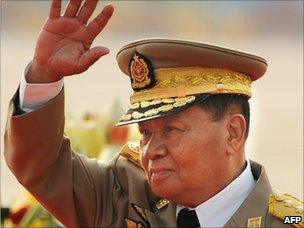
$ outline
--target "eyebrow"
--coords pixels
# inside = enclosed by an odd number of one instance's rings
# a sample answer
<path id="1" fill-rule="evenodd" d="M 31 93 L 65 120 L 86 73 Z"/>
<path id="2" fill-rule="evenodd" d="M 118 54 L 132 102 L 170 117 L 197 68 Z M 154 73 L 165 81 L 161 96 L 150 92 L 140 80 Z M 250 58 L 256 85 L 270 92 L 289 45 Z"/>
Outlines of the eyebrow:
<path id="1" fill-rule="evenodd" d="M 174 120 L 175 121 L 180 122 L 184 122 L 184 120 L 185 118 L 180 116 L 179 114 L 181 113 L 176 113 L 175 116 L 167 116 L 167 120 L 170 121 Z"/>
<path id="2" fill-rule="evenodd" d="M 165 122 L 165 123 L 173 121 L 180 122 L 180 123 L 184 123 L 184 120 L 185 118 L 179 116 L 179 114 L 178 112 L 175 116 L 175 117 L 172 115 L 161 117 Z M 145 121 L 141 122 L 139 122 L 137 123 L 138 129 L 138 130 L 142 129 L 144 124 L 145 124 Z"/>

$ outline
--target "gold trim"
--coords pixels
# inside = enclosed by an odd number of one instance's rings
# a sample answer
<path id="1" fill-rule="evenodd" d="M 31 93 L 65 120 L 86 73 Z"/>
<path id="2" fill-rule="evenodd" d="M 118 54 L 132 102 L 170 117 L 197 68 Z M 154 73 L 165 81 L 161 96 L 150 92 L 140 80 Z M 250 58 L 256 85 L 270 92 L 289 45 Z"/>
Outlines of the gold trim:
<path id="1" fill-rule="evenodd" d="M 149 106 L 150 106 L 150 102 L 148 101 L 142 101 L 141 103 L 140 101 L 140 106 L 141 108 L 145 108 Z"/>
<path id="2" fill-rule="evenodd" d="M 144 115 L 144 113 L 141 113 L 137 111 L 133 112 L 132 115 L 133 119 L 139 119 L 143 117 Z"/>
<path id="3" fill-rule="evenodd" d="M 140 153 L 139 144 L 140 143 L 134 142 L 128 142 L 127 144 L 129 149 L 134 152 L 138 154 Z"/>
<path id="4" fill-rule="evenodd" d="M 140 103 L 136 102 L 138 103 L 131 104 L 130 107 L 132 109 L 138 109 L 140 107 Z"/>
<path id="5" fill-rule="evenodd" d="M 132 115 L 130 114 L 125 114 L 121 116 L 120 121 L 127 121 L 131 119 L 132 117 Z"/>
<path id="6" fill-rule="evenodd" d="M 141 166 L 140 154 L 138 144 L 133 144 L 135 143 L 128 142 L 128 143 L 124 145 L 122 149 L 119 153 L 120 155 L 124 157 L 131 162 L 139 167 L 143 169 L 142 164 Z"/>
<path id="7" fill-rule="evenodd" d="M 131 204 L 136 212 L 145 220 L 148 221 L 148 218 L 144 209 L 139 206 L 135 204 Z"/>
<path id="8" fill-rule="evenodd" d="M 302 220 L 300 223 L 296 224 L 291 224 L 295 227 L 304 227 L 304 225 L 303 218 L 304 220 L 303 211 L 303 204 L 300 200 L 293 196 L 292 195 L 279 193 L 280 194 L 273 194 L 269 195 L 269 199 L 268 206 L 269 213 L 282 220 L 284 220 L 285 216 L 297 216 L 299 213 L 301 217 L 302 215 Z"/>
<path id="9" fill-rule="evenodd" d="M 169 104 L 180 103 L 184 103 L 184 101 L 185 99 L 187 103 L 189 103 L 188 99 L 189 100 L 195 99 L 195 96 L 189 96 L 185 97 L 169 98 L 167 98 L 160 99 L 149 101 L 141 101 L 139 104 L 138 102 L 130 105 L 130 109 L 138 109 L 139 107 L 144 108 L 146 108 L 150 106 L 155 105 L 162 103 Z M 177 105 L 176 105 L 177 107 L 179 106 Z"/>
<path id="10" fill-rule="evenodd" d="M 162 103 L 174 103 L 176 101 L 176 97 L 175 99 L 173 98 L 162 98 L 164 99 L 160 99 L 149 101 L 142 101 L 140 102 L 140 106 L 141 108 L 145 108 L 150 106 L 155 105 Z"/>
<path id="11" fill-rule="evenodd" d="M 131 104 L 148 100 L 153 100 L 171 97 L 184 97 L 190 95 L 205 93 L 230 93 L 243 94 L 250 97 L 251 95 L 251 80 L 250 76 L 227 69 L 217 68 L 210 68 L 195 66 L 193 67 L 158 68 L 154 70 L 156 79 L 156 84 L 153 88 L 136 92 L 133 93 L 130 98 Z"/>
<path id="12" fill-rule="evenodd" d="M 157 108 L 155 108 L 148 110 L 144 112 L 135 111 L 131 114 L 124 114 L 120 119 L 120 121 L 127 121 L 132 119 L 138 119 L 146 117 L 150 117 L 158 114 L 161 112 L 167 112 L 173 109 L 173 108 L 182 107 L 189 103 L 192 103 L 195 99 L 197 97 L 193 96 L 186 96 L 188 97 L 171 98 L 170 102 L 172 101 L 175 103 L 170 104 L 166 104 L 169 102 L 169 99 L 166 99 L 165 104 Z M 153 104 L 153 101 L 145 101 L 145 107 L 148 107 Z"/>
<path id="13" fill-rule="evenodd" d="M 154 108 L 156 109 L 151 109 L 143 113 L 144 118 L 145 117 L 148 117 L 156 115 L 160 112 L 160 109 L 158 108 Z"/>
<path id="14" fill-rule="evenodd" d="M 167 104 L 169 105 L 166 105 L 159 107 L 159 110 L 162 112 L 167 112 L 173 109 L 175 107 L 171 104 Z"/>
<path id="15" fill-rule="evenodd" d="M 144 228 L 144 225 L 140 222 L 134 221 L 126 217 L 125 216 L 125 221 L 127 228 Z"/>
<path id="16" fill-rule="evenodd" d="M 161 199 L 156 202 L 155 203 L 155 207 L 159 210 L 163 208 L 164 207 L 169 204 L 169 200 L 163 198 Z"/>

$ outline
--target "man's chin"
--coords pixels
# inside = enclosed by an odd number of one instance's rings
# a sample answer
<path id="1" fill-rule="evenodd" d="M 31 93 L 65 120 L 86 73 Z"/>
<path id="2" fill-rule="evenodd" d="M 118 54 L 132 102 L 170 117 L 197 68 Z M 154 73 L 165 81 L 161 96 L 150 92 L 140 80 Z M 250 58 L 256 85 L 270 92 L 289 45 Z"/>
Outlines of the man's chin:
<path id="1" fill-rule="evenodd" d="M 154 194 L 158 196 L 170 200 L 168 201 L 172 201 L 169 199 L 174 199 L 177 194 L 178 196 L 176 189 L 171 186 L 168 186 L 164 184 L 160 185 L 156 185 L 150 184 L 150 186 Z"/>

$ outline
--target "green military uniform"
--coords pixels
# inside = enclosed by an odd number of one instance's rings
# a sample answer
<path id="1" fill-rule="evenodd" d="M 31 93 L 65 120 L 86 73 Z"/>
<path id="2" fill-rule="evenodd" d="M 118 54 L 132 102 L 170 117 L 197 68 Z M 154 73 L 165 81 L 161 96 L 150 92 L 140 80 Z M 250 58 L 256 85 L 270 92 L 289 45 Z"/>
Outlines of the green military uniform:
<path id="1" fill-rule="evenodd" d="M 138 146 L 131 144 L 126 144 L 109 164 L 100 163 L 95 159 L 89 159 L 71 151 L 69 140 L 64 135 L 64 94 L 62 90 L 59 95 L 49 102 L 31 113 L 23 114 L 18 109 L 18 92 L 10 104 L 5 136 L 5 157 L 8 165 L 19 181 L 25 187 L 61 222 L 68 227 L 176 227 L 176 205 L 153 194 L 149 186 L 143 169 L 140 163 Z M 126 47 L 118 56 L 118 61 L 122 70 L 129 73 L 135 72 L 131 80 L 132 86 L 136 92 L 131 99 L 131 106 L 128 112 L 121 118 L 120 125 L 155 118 L 186 107 L 201 95 L 194 95 L 198 85 L 202 93 L 241 93 L 250 97 L 248 78 L 243 79 L 241 74 L 234 73 L 231 77 L 231 72 L 219 70 L 215 72 L 195 67 L 181 69 L 187 77 L 194 72 L 205 74 L 203 78 L 199 78 L 191 84 L 181 78 L 181 71 L 174 73 L 174 77 L 169 81 L 163 80 L 160 87 L 151 75 L 147 74 L 142 78 L 141 72 L 148 72 L 149 64 L 145 65 L 147 61 L 137 52 L 132 56 L 133 48 L 141 45 L 137 44 Z M 256 185 L 246 199 L 227 223 L 225 227 L 288 227 L 282 221 L 286 215 L 302 216 L 303 210 L 302 203 L 292 196 L 274 193 L 267 178 L 264 168 L 255 162 L 251 162 L 252 173 L 256 181 Z M 247 70 L 255 80 L 265 72 L 262 61 L 250 58 L 251 59 L 240 67 Z M 192 44 L 190 46 L 192 56 L 197 56 L 196 65 L 201 61 L 205 61 L 204 66 L 209 61 L 214 61 L 222 50 L 215 50 L 215 54 L 210 54 L 211 46 L 202 46 L 205 51 L 202 56 L 213 56 L 211 60 L 199 59 L 202 47 Z M 167 46 L 171 51 L 176 49 L 171 46 L 179 46 L 186 43 L 175 41 L 166 46 L 163 41 L 158 41 L 162 47 L 163 56 L 168 54 Z M 167 100 L 158 96 L 176 91 L 182 98 Z M 188 53 L 189 49 L 182 47 L 175 60 L 180 59 L 190 65 L 192 60 L 181 57 L 181 53 Z M 221 63 L 236 69 L 240 66 L 231 64 L 226 57 L 227 53 L 223 52 L 224 57 L 220 53 Z M 151 48 L 156 42 L 143 42 L 152 53 L 150 57 L 159 56 L 159 52 L 152 52 L 158 47 Z M 216 81 L 212 75 L 225 72 L 227 81 Z M 172 89 L 175 83 L 184 83 L 180 90 Z M 244 62 L 242 58 L 237 52 L 228 53 L 229 57 L 236 56 Z M 157 75 L 167 76 L 167 70 L 157 70 Z M 156 83 L 158 93 L 149 94 L 149 90 L 154 87 Z M 128 58 L 132 59 L 130 68 L 125 67 Z M 259 72 L 252 72 L 255 64 L 259 65 Z M 161 57 L 159 61 L 152 61 L 153 65 L 162 64 Z M 141 97 L 154 97 L 145 102 Z M 145 52 L 143 46 L 136 51 Z M 236 79 L 237 86 L 230 83 Z M 303 227 L 303 222 L 296 226 Z M 142 71 L 141 67 L 148 67 Z M 163 100 L 155 102 L 158 98 Z M 232 63 L 238 58 L 233 58 Z M 169 61 L 171 65 L 174 61 Z"/>

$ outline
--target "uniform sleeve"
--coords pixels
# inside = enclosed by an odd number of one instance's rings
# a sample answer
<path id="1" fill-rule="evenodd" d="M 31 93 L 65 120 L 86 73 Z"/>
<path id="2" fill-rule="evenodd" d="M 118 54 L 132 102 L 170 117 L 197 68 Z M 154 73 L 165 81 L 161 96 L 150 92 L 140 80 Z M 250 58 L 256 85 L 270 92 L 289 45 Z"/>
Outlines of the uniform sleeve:
<path id="1" fill-rule="evenodd" d="M 104 164 L 99 164 L 96 160 L 87 158 L 71 151 L 69 140 L 63 135 L 64 127 L 64 94 L 62 90 L 58 96 L 37 110 L 30 113 L 17 115 L 15 106 L 18 100 L 18 91 L 10 104 L 4 139 L 4 152 L 6 161 L 9 167 L 20 183 L 32 193 L 48 211 L 67 227 L 87 227 L 110 226 L 113 215 L 113 188 L 116 192 L 119 187 L 114 174 L 113 168 Z"/>

